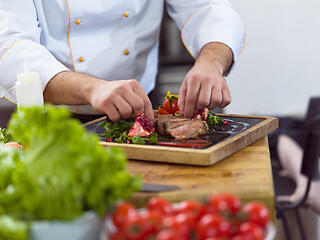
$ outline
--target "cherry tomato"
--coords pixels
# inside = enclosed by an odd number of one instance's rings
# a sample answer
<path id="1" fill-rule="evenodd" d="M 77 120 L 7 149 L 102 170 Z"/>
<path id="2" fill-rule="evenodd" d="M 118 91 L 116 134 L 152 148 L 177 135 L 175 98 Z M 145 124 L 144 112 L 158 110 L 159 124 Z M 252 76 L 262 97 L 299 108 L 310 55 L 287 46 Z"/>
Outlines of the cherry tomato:
<path id="1" fill-rule="evenodd" d="M 140 213 L 142 219 L 145 224 L 145 230 L 147 235 L 149 235 L 157 232 L 161 229 L 162 223 L 162 215 L 158 212 L 145 210 Z"/>
<path id="2" fill-rule="evenodd" d="M 227 212 L 231 214 L 235 214 L 236 213 L 240 210 L 241 206 L 241 202 L 239 198 L 234 195 L 230 194 L 226 194 L 222 193 L 223 194 L 213 195 L 209 198 L 209 204 L 213 206 L 220 212 Z"/>
<path id="3" fill-rule="evenodd" d="M 198 222 L 204 215 L 209 214 L 218 214 L 218 213 L 217 209 L 214 206 L 207 204 L 203 205 L 202 205 L 197 217 L 196 218 Z"/>
<path id="4" fill-rule="evenodd" d="M 226 220 L 221 216 L 217 214 L 207 214 L 202 217 L 199 221 L 196 227 L 196 234 L 199 240 L 202 240 L 213 237 L 228 237 L 231 235 L 229 222 Z"/>
<path id="5" fill-rule="evenodd" d="M 167 200 L 163 198 L 159 197 L 154 197 L 150 199 L 147 205 L 147 209 L 150 211 L 156 211 L 162 214 L 163 215 L 169 215 L 174 213 L 174 210 L 172 204 Z"/>
<path id="6" fill-rule="evenodd" d="M 177 104 L 178 100 L 177 98 L 173 98 L 171 103 L 172 113 L 173 114 L 177 112 L 177 111 L 181 111 L 180 110 Z"/>
<path id="7" fill-rule="evenodd" d="M 158 233 L 156 237 L 156 240 L 181 240 L 183 239 L 175 230 L 171 229 L 165 229 L 167 230 L 163 230 Z"/>
<path id="8" fill-rule="evenodd" d="M 259 202 L 250 202 L 246 204 L 245 204 L 242 209 L 247 215 L 247 221 L 249 222 L 253 222 L 261 226 L 262 227 L 266 227 L 270 219 L 270 214 L 268 209 L 263 203 Z"/>
<path id="9" fill-rule="evenodd" d="M 189 212 L 185 212 L 187 213 L 180 213 L 175 216 L 177 223 L 181 224 L 184 227 L 180 229 L 182 233 L 181 234 L 186 237 L 189 238 L 191 233 L 191 229 L 193 229 L 196 223 L 196 216 L 193 214 Z"/>
<path id="10" fill-rule="evenodd" d="M 121 230 L 126 238 L 126 239 L 131 240 L 144 240 L 145 238 L 146 231 L 145 230 L 145 225 L 140 215 L 138 214 L 131 214 L 129 215 L 128 215 L 127 219 L 124 224 Z"/>
<path id="11" fill-rule="evenodd" d="M 179 218 L 173 215 L 168 215 L 163 218 L 162 225 L 163 229 L 172 229 L 176 231 L 181 236 L 184 238 L 189 238 L 190 234 L 190 229 L 186 221 L 187 221 L 187 219 Z"/>
<path id="12" fill-rule="evenodd" d="M 9 143 L 5 143 L 5 146 L 11 147 L 15 148 L 19 150 L 21 149 L 21 145 L 19 143 L 15 142 L 7 142 Z"/>
<path id="13" fill-rule="evenodd" d="M 176 211 L 178 212 L 176 213 L 191 213 L 195 215 L 198 215 L 200 211 L 202 206 L 201 205 L 199 202 L 191 200 L 187 200 L 180 202 L 177 207 Z"/>
<path id="14" fill-rule="evenodd" d="M 169 99 L 165 99 L 163 103 L 163 109 L 169 113 L 170 114 L 172 114 L 172 109 L 171 104 Z"/>
<path id="15" fill-rule="evenodd" d="M 229 219 L 229 221 L 231 229 L 231 233 L 233 236 L 238 234 L 240 225 L 241 225 L 242 221 L 240 219 L 234 218 L 236 219 Z"/>
<path id="16" fill-rule="evenodd" d="M 122 202 L 118 204 L 116 210 L 112 215 L 112 219 L 115 226 L 119 229 L 121 229 L 126 221 L 128 216 L 132 214 L 137 214 L 136 208 L 130 203 L 126 202 Z"/>
<path id="17" fill-rule="evenodd" d="M 158 114 L 161 115 L 167 115 L 171 113 L 169 113 L 161 107 L 159 107 L 158 110 Z"/>
<path id="18" fill-rule="evenodd" d="M 252 237 L 249 235 L 243 234 L 241 235 L 237 235 L 232 237 L 231 240 L 252 240 Z"/>
<path id="19" fill-rule="evenodd" d="M 249 238 L 246 239 L 259 240 L 263 240 L 265 237 L 265 235 L 262 227 L 257 224 L 256 224 L 252 222 L 244 222 L 246 223 L 242 223 L 239 228 L 239 235 L 245 235 Z"/>
<path id="20" fill-rule="evenodd" d="M 229 240 L 229 238 L 221 237 L 209 237 L 211 238 L 206 238 L 206 240 Z"/>
<path id="21" fill-rule="evenodd" d="M 111 237 L 110 239 L 113 240 L 126 240 L 126 237 L 122 234 L 124 233 L 122 233 L 118 231 L 119 232 L 114 233 Z"/>

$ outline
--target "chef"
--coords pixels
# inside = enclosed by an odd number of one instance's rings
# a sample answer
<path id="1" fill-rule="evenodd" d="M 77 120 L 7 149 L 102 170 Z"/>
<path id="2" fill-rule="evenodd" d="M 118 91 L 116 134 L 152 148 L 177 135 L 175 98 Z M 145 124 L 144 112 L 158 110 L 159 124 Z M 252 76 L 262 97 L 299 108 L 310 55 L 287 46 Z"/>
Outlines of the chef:
<path id="1" fill-rule="evenodd" d="M 232 101 L 225 77 L 233 67 L 244 44 L 244 29 L 241 19 L 226 0 L 93 0 L 89 1 L 81 0 L 0 0 L 0 91 L 6 91 L 15 85 L 17 74 L 22 72 L 25 60 L 32 71 L 39 72 L 42 83 L 43 93 L 45 102 L 60 105 L 69 105 L 78 114 L 107 114 L 112 121 L 129 118 L 142 112 L 153 122 L 154 117 L 151 103 L 148 94 L 154 89 L 158 63 L 159 35 L 164 5 L 180 29 L 183 43 L 191 55 L 197 60 L 183 81 L 180 89 L 178 106 L 186 117 L 191 117 L 196 109 L 200 110 L 206 107 L 212 109 L 218 106 L 223 108 Z M 15 91 L 8 91 L 5 95 L 6 99 L 16 103 Z"/>

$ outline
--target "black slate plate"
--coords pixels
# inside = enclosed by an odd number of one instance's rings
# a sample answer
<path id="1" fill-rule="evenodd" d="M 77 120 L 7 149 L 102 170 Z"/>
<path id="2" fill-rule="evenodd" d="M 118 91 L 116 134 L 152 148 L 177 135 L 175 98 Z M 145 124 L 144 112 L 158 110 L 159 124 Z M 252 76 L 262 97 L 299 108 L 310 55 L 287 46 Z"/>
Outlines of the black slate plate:
<path id="1" fill-rule="evenodd" d="M 206 140 L 211 143 L 209 145 L 197 147 L 198 148 L 202 149 L 210 147 L 225 140 L 226 139 L 230 138 L 264 121 L 264 119 L 260 118 L 251 118 L 231 116 L 222 116 L 223 120 L 228 122 L 228 124 L 224 125 L 222 125 L 220 129 L 215 131 L 215 132 L 207 134 L 207 135 L 202 137 L 201 139 Z M 105 130 L 104 128 L 98 126 L 99 123 L 103 121 L 103 120 L 87 125 L 86 127 L 89 131 L 98 134 L 102 134 L 106 131 Z M 166 142 L 171 141 L 173 140 L 169 138 L 167 139 L 162 138 L 158 141 L 162 142 Z M 105 137 L 101 137 L 101 141 L 105 141 Z M 175 142 L 180 143 L 183 141 L 179 141 L 175 140 Z"/>

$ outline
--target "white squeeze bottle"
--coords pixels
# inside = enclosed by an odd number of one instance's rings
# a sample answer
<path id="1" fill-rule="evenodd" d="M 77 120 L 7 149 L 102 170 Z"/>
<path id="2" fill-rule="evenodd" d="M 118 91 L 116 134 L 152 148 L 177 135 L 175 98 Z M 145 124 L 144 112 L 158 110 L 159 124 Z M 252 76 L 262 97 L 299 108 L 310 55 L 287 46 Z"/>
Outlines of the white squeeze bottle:
<path id="1" fill-rule="evenodd" d="M 42 83 L 40 80 L 39 73 L 37 72 L 31 72 L 28 66 L 25 61 L 24 64 L 24 73 L 18 74 L 17 75 L 16 89 L 17 103 L 18 108 L 22 106 L 43 106 L 44 102 L 43 97 L 42 87 Z"/>

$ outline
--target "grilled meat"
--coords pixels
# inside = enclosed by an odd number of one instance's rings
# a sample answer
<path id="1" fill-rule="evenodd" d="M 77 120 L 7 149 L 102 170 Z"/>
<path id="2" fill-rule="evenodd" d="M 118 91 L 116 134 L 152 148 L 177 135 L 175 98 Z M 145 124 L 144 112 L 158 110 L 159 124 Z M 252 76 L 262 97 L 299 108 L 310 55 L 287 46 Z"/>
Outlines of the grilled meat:
<path id="1" fill-rule="evenodd" d="M 178 140 L 193 138 L 197 138 L 201 135 L 205 135 L 208 131 L 206 122 L 203 121 L 198 119 L 192 119 L 181 117 L 174 116 L 170 115 L 159 115 L 156 119 L 157 132 L 161 135 L 169 135 L 173 137 Z"/>

